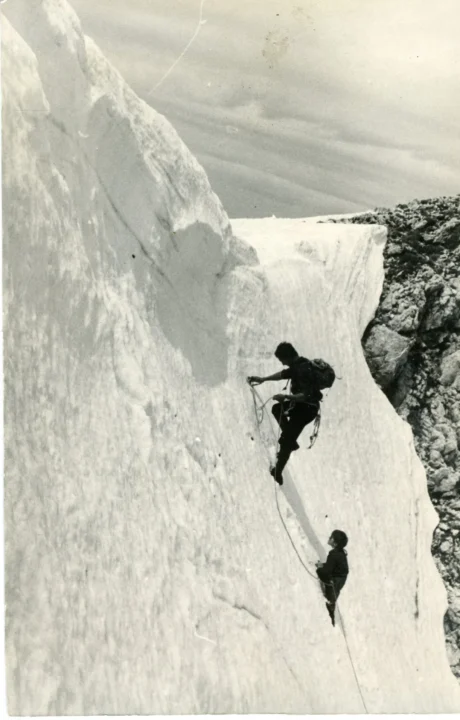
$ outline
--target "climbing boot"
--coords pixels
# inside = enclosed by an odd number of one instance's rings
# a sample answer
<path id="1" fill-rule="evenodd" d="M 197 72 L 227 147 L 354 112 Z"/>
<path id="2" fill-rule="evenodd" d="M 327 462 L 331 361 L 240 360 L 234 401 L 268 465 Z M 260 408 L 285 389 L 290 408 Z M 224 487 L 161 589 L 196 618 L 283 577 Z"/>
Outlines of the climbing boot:
<path id="1" fill-rule="evenodd" d="M 278 471 L 277 470 L 276 466 L 275 466 L 270 469 L 270 473 L 277 483 L 281 486 L 283 485 L 283 480 L 282 473 Z"/>

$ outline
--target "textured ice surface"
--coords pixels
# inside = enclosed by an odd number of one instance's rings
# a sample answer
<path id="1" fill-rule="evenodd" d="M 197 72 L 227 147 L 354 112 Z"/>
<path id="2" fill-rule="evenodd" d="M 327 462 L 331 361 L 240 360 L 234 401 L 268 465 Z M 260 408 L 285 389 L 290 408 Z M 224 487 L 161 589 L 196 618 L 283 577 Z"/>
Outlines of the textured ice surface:
<path id="1" fill-rule="evenodd" d="M 3 127 L 4 197 L 6 636 L 8 697 L 10 714 L 286 713 L 358 713 L 364 710 L 348 655 L 350 651 L 369 712 L 446 712 L 460 709 L 459 691 L 446 660 L 442 623 L 447 598 L 429 552 L 435 519 L 409 431 L 374 384 L 362 355 L 360 337 L 377 304 L 382 282 L 383 229 L 370 226 L 323 226 L 300 220 L 235 221 L 232 228 L 202 169 L 165 119 L 138 100 L 81 30 L 77 19 L 64 0 L 18 1 L 4 5 L 3 34 Z M 278 503 L 307 567 L 324 555 L 327 536 L 337 526 L 349 534 L 350 577 L 340 600 L 349 648 L 339 627 L 332 628 L 316 581 L 302 567 L 281 524 L 267 467 L 271 432 L 266 420 L 258 434 L 246 375 L 278 370 L 272 351 L 280 339 L 290 339 L 302 353 L 330 360 L 341 377 L 324 402 L 322 430 L 313 451 L 306 451 L 307 431 L 292 461 Z M 280 385 L 258 388 L 265 399 Z"/>

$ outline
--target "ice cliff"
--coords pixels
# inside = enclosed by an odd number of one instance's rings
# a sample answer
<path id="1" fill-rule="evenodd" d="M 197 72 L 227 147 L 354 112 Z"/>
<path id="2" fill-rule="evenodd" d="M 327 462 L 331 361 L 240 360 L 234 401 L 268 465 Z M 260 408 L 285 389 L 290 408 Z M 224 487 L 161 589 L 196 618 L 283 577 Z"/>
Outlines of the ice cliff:
<path id="1" fill-rule="evenodd" d="M 139 100 L 81 30 L 77 17 L 63 0 L 18 0 L 3 7 L 3 98 L 6 632 L 7 685 L 10 714 L 351 713 L 370 712 L 448 712 L 460 709 L 460 691 L 447 662 L 442 623 L 447 597 L 429 550 L 437 517 L 429 501 L 424 472 L 414 450 L 411 432 L 373 381 L 361 351 L 360 338 L 376 308 L 382 284 L 384 231 L 377 226 L 324 226 L 300 220 L 229 221 L 204 172 L 165 119 Z M 337 526 L 349 534 L 350 577 L 340 601 L 346 634 L 331 625 L 317 584 L 300 563 L 281 523 L 267 466 L 268 424 L 258 434 L 246 374 L 279 369 L 271 353 L 280 339 L 290 339 L 304 354 L 326 357 L 341 376 L 325 401 L 320 436 L 313 450 L 301 449 L 293 458 L 278 504 L 307 567 L 325 554 L 328 533 Z M 276 388 L 266 385 L 260 389 L 266 399 Z"/>

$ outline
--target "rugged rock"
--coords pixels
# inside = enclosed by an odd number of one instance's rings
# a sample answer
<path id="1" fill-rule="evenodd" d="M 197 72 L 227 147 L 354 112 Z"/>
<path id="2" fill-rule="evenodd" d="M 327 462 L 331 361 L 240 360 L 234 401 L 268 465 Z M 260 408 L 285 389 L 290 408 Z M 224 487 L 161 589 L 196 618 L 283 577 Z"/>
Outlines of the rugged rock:
<path id="1" fill-rule="evenodd" d="M 370 331 L 365 344 L 368 363 L 374 376 L 382 387 L 387 387 L 393 380 L 405 363 L 408 356 L 411 341 L 404 337 L 397 332 L 383 325 L 376 325 Z"/>
<path id="2" fill-rule="evenodd" d="M 385 251 L 385 280 L 380 304 L 375 316 L 364 334 L 363 344 L 371 372 L 400 415 L 410 423 L 413 429 L 417 451 L 426 469 L 429 492 L 440 518 L 433 540 L 432 550 L 448 591 L 449 609 L 445 618 L 445 629 L 449 659 L 454 673 L 460 678 L 460 499 L 460 278 L 460 195 L 419 201 L 399 205 L 392 210 L 382 209 L 352 218 L 332 222 L 378 223 L 388 228 L 388 242 Z M 397 348 L 401 348 L 401 356 L 396 363 Z"/>

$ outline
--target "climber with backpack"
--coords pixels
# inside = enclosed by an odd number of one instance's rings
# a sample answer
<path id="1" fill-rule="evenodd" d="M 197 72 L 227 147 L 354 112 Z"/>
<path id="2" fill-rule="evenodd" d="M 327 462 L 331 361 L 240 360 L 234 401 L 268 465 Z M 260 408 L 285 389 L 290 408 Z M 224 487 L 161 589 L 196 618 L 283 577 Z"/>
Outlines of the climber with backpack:
<path id="1" fill-rule="evenodd" d="M 281 430 L 276 465 L 269 471 L 279 485 L 283 484 L 282 472 L 292 452 L 299 449 L 297 440 L 305 426 L 316 420 L 314 433 L 312 437 L 311 447 L 319 429 L 320 413 L 320 404 L 323 397 L 322 390 L 331 387 L 335 379 L 335 373 L 331 366 L 322 359 L 309 360 L 299 355 L 293 346 L 287 342 L 281 342 L 275 350 L 275 357 L 287 368 L 267 377 L 252 376 L 248 377 L 248 382 L 252 385 L 257 385 L 268 381 L 287 380 L 291 382 L 291 394 L 282 393 L 274 396 L 275 403 L 272 408 L 272 413 L 279 425 Z"/>

